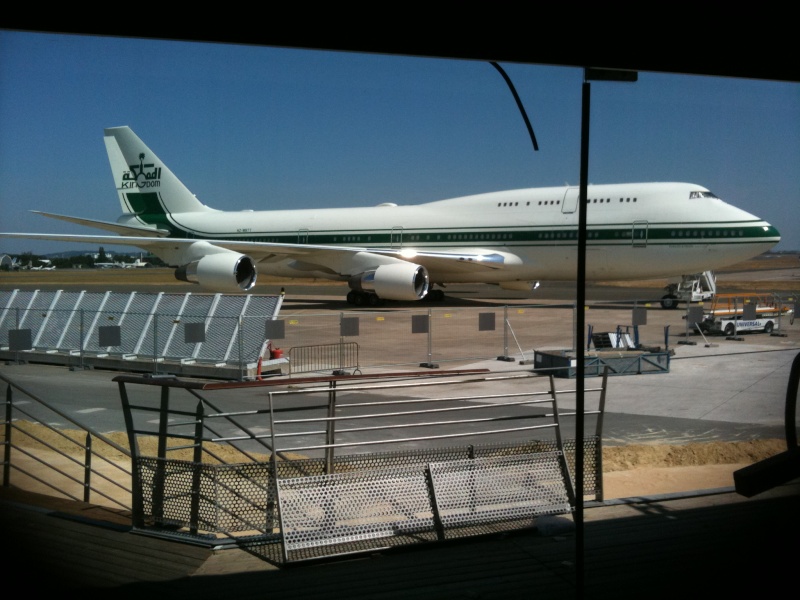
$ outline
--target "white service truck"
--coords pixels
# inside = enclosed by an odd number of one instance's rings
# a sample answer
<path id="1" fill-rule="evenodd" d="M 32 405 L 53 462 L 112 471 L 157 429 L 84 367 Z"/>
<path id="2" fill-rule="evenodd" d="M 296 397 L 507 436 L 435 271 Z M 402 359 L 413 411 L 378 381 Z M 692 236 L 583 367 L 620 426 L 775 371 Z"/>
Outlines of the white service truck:
<path id="1" fill-rule="evenodd" d="M 698 325 L 703 332 L 709 334 L 723 334 L 727 336 L 732 336 L 744 332 L 763 332 L 768 334 L 779 328 L 778 318 L 775 316 L 758 317 L 753 319 L 744 319 L 742 315 L 718 316 L 709 315 Z"/>
<path id="2" fill-rule="evenodd" d="M 717 294 L 712 301 L 712 306 L 698 326 L 705 333 L 731 336 L 744 332 L 764 332 L 769 334 L 781 327 L 781 318 L 788 318 L 790 326 L 794 321 L 794 310 L 775 294 L 765 294 L 749 293 L 729 293 Z"/>

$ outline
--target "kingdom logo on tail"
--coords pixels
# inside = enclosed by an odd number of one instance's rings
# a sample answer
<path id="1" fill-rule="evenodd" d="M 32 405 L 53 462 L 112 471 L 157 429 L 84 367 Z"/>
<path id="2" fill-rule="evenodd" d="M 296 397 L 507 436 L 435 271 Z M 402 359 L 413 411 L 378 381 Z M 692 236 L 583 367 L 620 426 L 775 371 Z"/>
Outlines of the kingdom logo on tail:
<path id="1" fill-rule="evenodd" d="M 72 235 L 4 233 L 0 236 L 88 243 L 135 246 L 154 254 L 176 269 L 176 277 L 215 292 L 248 292 L 256 283 L 258 272 L 284 277 L 316 277 L 349 282 L 348 301 L 354 304 L 377 304 L 383 300 L 441 299 L 447 283 L 490 283 L 509 289 L 532 289 L 539 280 L 570 280 L 575 278 L 578 240 L 578 188 L 565 186 L 491 192 L 407 206 L 383 203 L 373 207 L 254 211 L 219 211 L 202 204 L 128 126 L 105 129 L 105 142 L 122 212 L 116 223 L 41 212 L 49 217 L 102 229 L 117 235 Z M 764 253 L 781 240 L 777 229 L 760 218 L 724 202 L 705 187 L 689 183 L 626 183 L 589 186 L 587 199 L 587 280 L 617 280 L 680 276 L 719 268 Z"/>

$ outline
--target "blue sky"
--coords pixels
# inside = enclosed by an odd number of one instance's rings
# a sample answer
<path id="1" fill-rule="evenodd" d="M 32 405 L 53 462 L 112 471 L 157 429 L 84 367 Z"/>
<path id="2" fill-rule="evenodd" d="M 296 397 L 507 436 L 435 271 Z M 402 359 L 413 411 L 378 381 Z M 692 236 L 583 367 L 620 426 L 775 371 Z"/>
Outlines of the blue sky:
<path id="1" fill-rule="evenodd" d="M 390 201 L 409 204 L 496 190 L 578 183 L 582 69 L 502 63 L 516 87 L 534 127 L 541 150 L 534 152 L 525 126 L 502 76 L 488 63 L 480 62 L 228 45 L 0 31 L 0 232 L 102 233 L 95 230 L 43 218 L 28 211 L 37 210 L 115 221 L 120 212 L 103 141 L 103 128 L 128 124 L 206 205 L 221 209 L 250 209 L 364 206 Z M 705 185 L 720 197 L 775 224 L 783 236 L 777 250 L 800 249 L 800 84 L 641 72 L 637 84 L 592 83 L 590 182 L 687 181 Z M 0 253 L 42 253 L 85 248 L 69 244 L 0 239 Z"/>

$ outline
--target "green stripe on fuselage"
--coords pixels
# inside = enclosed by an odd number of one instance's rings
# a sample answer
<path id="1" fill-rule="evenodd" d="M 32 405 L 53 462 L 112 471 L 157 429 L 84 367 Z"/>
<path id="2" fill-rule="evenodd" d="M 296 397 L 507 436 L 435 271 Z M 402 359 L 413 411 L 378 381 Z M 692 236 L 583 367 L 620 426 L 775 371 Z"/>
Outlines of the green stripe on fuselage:
<path id="1" fill-rule="evenodd" d="M 511 244 L 554 245 L 572 245 L 577 243 L 577 228 L 540 228 L 521 230 L 512 229 L 485 231 L 477 229 L 445 230 L 421 230 L 403 229 L 402 236 L 385 230 L 338 232 L 303 232 L 302 242 L 297 232 L 263 232 L 245 235 L 213 236 L 218 239 L 234 239 L 253 242 L 289 243 L 385 247 L 402 240 L 402 245 L 431 244 L 446 246 L 457 246 L 482 244 L 492 246 Z M 589 244 L 646 242 L 653 244 L 739 243 L 756 242 L 780 236 L 776 228 L 771 226 L 734 224 L 725 226 L 679 225 L 651 225 L 634 228 L 630 226 L 603 228 L 590 227 L 587 236 Z"/>

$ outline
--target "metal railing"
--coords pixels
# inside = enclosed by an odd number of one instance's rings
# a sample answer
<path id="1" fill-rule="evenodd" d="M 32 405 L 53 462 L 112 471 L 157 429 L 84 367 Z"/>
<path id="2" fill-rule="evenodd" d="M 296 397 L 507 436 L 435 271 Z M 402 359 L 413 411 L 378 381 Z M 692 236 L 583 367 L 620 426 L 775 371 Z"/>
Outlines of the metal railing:
<path id="1" fill-rule="evenodd" d="M 322 351 L 339 352 L 335 347 L 351 343 L 358 344 L 358 364 L 349 367 L 369 368 L 414 365 L 436 369 L 440 363 L 473 360 L 497 359 L 527 361 L 532 360 L 534 347 L 563 345 L 565 339 L 571 339 L 574 327 L 575 304 L 543 304 L 507 306 L 427 308 L 390 311 L 352 311 L 345 313 L 310 313 L 277 317 L 276 321 L 282 323 L 281 332 L 271 338 L 273 344 L 288 348 L 318 348 Z M 543 331 L 537 321 L 545 311 L 549 320 L 562 325 L 553 332 Z M 291 364 L 291 373 L 332 371 L 327 367 L 317 370 Z"/>
<path id="2" fill-rule="evenodd" d="M 335 374 L 340 374 L 348 369 L 358 370 L 360 366 L 359 357 L 359 345 L 354 342 L 342 342 L 335 344 L 291 347 L 288 354 L 290 374 L 326 371 L 331 371 Z"/>
<path id="3" fill-rule="evenodd" d="M 133 456 L 134 525 L 144 531 L 202 540 L 212 535 L 217 543 L 243 544 L 277 563 L 481 533 L 530 526 L 532 516 L 570 511 L 575 502 L 572 476 L 577 440 L 562 438 L 560 421 L 577 415 L 558 408 L 558 398 L 574 394 L 573 389 L 557 389 L 554 378 L 535 376 L 527 371 L 497 375 L 472 370 L 316 377 L 280 382 L 204 383 L 165 378 L 117 376 Z M 602 458 L 601 439 L 606 377 L 599 386 L 585 391 L 598 394 L 598 408 L 585 414 L 596 421 L 595 434 L 582 441 L 587 460 L 582 497 L 602 501 Z M 265 407 L 254 410 L 224 410 L 204 393 L 219 389 L 265 390 Z M 134 402 L 128 392 L 131 385 L 155 386 L 159 393 Z M 138 441 L 142 436 L 156 436 L 159 440 L 156 455 L 142 455 Z M 225 462 L 212 450 L 222 444 L 236 449 L 240 462 Z M 170 458 L 174 451 L 190 452 L 190 459 Z M 447 504 L 455 485 L 457 504 Z"/>
<path id="4" fill-rule="evenodd" d="M 88 503 L 103 504 L 130 510 L 131 488 L 130 451 L 108 437 L 85 426 L 0 373 L 0 379 L 6 386 L 3 426 L 3 486 L 39 490 L 46 494 L 59 496 Z M 48 418 L 56 417 L 75 429 L 47 425 Z M 119 461 L 119 454 L 128 460 Z M 102 483 L 109 491 L 99 488 Z M 114 450 L 118 454 L 111 457 Z"/>

